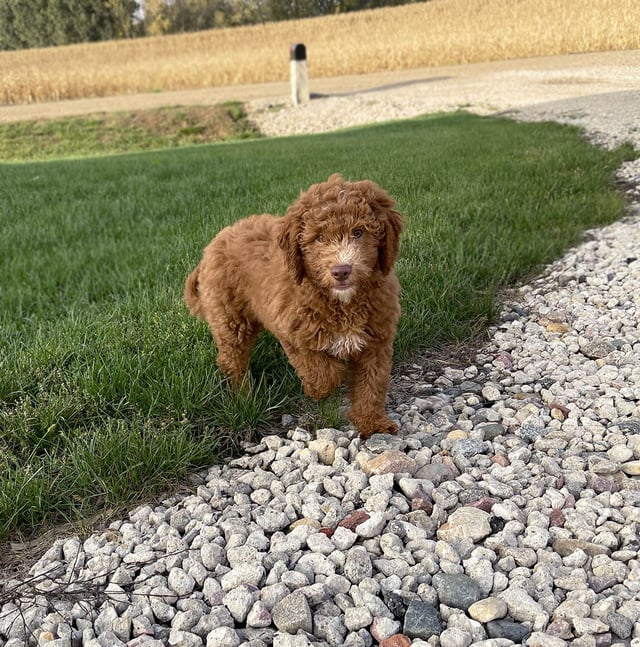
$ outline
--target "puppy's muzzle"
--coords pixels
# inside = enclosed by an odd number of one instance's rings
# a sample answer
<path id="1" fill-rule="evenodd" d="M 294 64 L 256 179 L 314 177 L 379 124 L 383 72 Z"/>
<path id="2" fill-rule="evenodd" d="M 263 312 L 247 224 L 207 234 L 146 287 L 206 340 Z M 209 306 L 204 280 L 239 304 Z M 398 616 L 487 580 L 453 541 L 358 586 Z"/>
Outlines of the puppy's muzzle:
<path id="1" fill-rule="evenodd" d="M 344 284 L 348 280 L 352 273 L 352 265 L 343 264 L 341 265 L 336 265 L 331 268 L 331 274 L 334 279 L 340 284 Z"/>

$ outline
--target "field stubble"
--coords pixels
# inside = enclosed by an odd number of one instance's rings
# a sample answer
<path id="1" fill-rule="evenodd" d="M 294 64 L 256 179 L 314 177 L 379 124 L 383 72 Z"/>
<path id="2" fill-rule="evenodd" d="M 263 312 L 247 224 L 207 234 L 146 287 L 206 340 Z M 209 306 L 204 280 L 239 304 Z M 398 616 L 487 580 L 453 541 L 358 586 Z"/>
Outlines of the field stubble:
<path id="1" fill-rule="evenodd" d="M 632 0 L 591 0 L 586 9 L 583 0 L 433 0 L 429 2 L 318 18 L 159 37 L 0 53 L 0 104 L 15 104 L 240 84 L 284 80 L 288 75 L 288 44 L 304 41 L 309 51 L 309 73 L 314 77 L 371 73 L 379 71 L 581 52 L 640 49 L 640 4 Z"/>

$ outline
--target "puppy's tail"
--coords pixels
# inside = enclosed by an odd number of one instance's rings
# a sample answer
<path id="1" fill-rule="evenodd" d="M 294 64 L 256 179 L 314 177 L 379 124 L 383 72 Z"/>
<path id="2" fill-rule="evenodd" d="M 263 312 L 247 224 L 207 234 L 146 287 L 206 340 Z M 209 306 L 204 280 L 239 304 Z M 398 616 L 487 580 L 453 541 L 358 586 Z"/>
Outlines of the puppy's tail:
<path id="1" fill-rule="evenodd" d="M 199 291 L 199 265 L 188 277 L 185 284 L 184 296 L 184 300 L 191 315 L 202 318 L 202 309 Z"/>

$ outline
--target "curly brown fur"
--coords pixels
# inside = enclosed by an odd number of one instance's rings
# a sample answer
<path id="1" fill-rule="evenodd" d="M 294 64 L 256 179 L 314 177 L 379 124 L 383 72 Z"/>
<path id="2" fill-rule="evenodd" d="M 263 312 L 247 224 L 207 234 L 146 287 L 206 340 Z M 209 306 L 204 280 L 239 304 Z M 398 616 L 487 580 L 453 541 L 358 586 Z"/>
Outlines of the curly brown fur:
<path id="1" fill-rule="evenodd" d="M 386 416 L 385 403 L 392 358 L 392 347 L 400 314 L 400 287 L 393 268 L 398 253 L 403 221 L 391 197 L 372 181 L 347 182 L 337 173 L 323 183 L 312 186 L 290 206 L 285 216 L 253 215 L 222 230 L 206 248 L 200 263 L 185 282 L 185 301 L 191 313 L 207 321 L 218 349 L 218 365 L 238 388 L 245 378 L 253 345 L 259 333 L 266 328 L 278 339 L 301 380 L 306 394 L 315 399 L 327 397 L 344 379 L 348 369 L 351 406 L 349 417 L 364 438 L 374 433 L 397 433 L 397 425 Z"/>

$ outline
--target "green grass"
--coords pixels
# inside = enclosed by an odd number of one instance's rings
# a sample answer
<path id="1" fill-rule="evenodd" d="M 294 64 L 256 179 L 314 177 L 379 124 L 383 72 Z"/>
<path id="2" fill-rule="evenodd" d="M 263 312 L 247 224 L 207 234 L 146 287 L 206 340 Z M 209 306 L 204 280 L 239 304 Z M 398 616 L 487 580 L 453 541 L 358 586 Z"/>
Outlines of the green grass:
<path id="1" fill-rule="evenodd" d="M 406 358 L 422 348 L 467 338 L 493 318 L 499 289 L 526 276 L 579 240 L 582 230 L 613 221 L 621 215 L 624 202 L 611 185 L 612 171 L 634 152 L 628 147 L 610 153 L 587 145 L 577 130 L 550 124 L 528 124 L 456 114 L 410 120 L 318 136 L 249 141 L 133 155 L 0 166 L 0 530 L 0 539 L 61 519 L 74 519 L 101 506 L 117 505 L 141 493 L 147 495 L 232 452 L 237 441 L 296 405 L 301 389 L 278 346 L 268 335 L 261 339 L 253 358 L 254 391 L 247 397 L 233 398 L 214 367 L 215 349 L 205 325 L 189 316 L 182 302 L 183 280 L 198 261 L 203 247 L 222 226 L 254 212 L 282 213 L 301 189 L 337 171 L 352 179 L 373 178 L 396 197 L 407 224 L 398 269 L 403 288 L 403 315 L 396 344 L 397 356 Z M 329 404 L 327 414 L 335 418 L 336 406 Z"/>
<path id="2" fill-rule="evenodd" d="M 152 110 L 94 114 L 85 116 L 53 120 L 27 121 L 0 125 L 0 161 L 28 161 L 52 159 L 64 157 L 77 157 L 190 146 L 196 144 L 258 137 L 256 130 L 248 121 L 243 105 L 237 102 L 228 103 L 206 107 L 177 107 Z"/>

